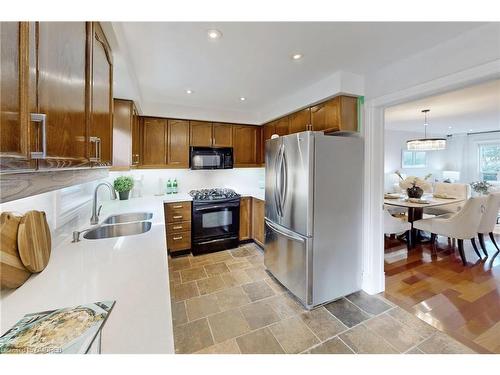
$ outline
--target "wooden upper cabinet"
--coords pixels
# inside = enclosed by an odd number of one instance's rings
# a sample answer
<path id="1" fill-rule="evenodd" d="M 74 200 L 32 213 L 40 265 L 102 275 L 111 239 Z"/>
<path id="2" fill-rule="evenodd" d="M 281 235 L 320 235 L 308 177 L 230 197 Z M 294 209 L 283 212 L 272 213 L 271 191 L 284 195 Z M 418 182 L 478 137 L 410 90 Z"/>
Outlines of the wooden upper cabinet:
<path id="1" fill-rule="evenodd" d="M 212 147 L 212 136 L 213 138 L 212 129 L 212 122 L 196 121 L 190 121 L 190 145 L 193 146 Z"/>
<path id="2" fill-rule="evenodd" d="M 310 130 L 311 118 L 311 113 L 310 108 L 306 108 L 290 115 L 289 132 L 290 134 Z"/>
<path id="3" fill-rule="evenodd" d="M 263 127 L 263 140 L 264 142 L 269 139 L 271 139 L 271 136 L 276 133 L 275 128 L 275 122 L 269 122 L 271 123 L 264 124 Z"/>
<path id="4" fill-rule="evenodd" d="M 156 166 L 165 166 L 167 163 L 167 119 L 151 118 L 145 117 L 143 120 L 143 135 L 142 160 L 142 165 L 151 167 Z"/>
<path id="5" fill-rule="evenodd" d="M 339 118 L 340 116 L 339 130 L 343 131 L 347 131 L 358 132 L 358 100 L 356 97 L 342 96 L 339 98 L 340 104 L 339 113 L 340 111 Z"/>
<path id="6" fill-rule="evenodd" d="M 233 128 L 233 147 L 234 167 L 256 166 L 258 163 L 258 137 L 260 134 L 259 127 L 255 126 L 235 125 Z"/>
<path id="7" fill-rule="evenodd" d="M 135 104 L 133 108 L 132 131 L 132 150 L 131 165 L 136 166 L 141 164 L 141 150 L 142 128 L 142 120 L 138 114 Z"/>
<path id="8" fill-rule="evenodd" d="M 357 131 L 357 97 L 339 96 L 312 107 L 311 108 L 311 116 L 312 130 L 329 132 L 340 131 Z"/>
<path id="9" fill-rule="evenodd" d="M 213 123 L 213 147 L 233 147 L 232 134 L 232 126 L 228 124 L 217 123 Z"/>
<path id="10" fill-rule="evenodd" d="M 133 153 L 132 148 L 134 125 L 134 121 L 136 121 L 136 110 L 133 100 L 113 99 L 113 168 L 129 168 L 133 163 Z"/>
<path id="11" fill-rule="evenodd" d="M 183 120 L 168 120 L 168 157 L 167 162 L 170 167 L 183 168 L 189 168 L 189 146 L 190 126 L 189 121 Z"/>
<path id="12" fill-rule="evenodd" d="M 278 119 L 275 123 L 275 132 L 280 136 L 286 135 L 289 134 L 289 128 L 290 120 L 289 116 L 285 116 L 285 117 Z"/>
<path id="13" fill-rule="evenodd" d="M 34 78 L 38 77 L 38 81 L 30 81 L 30 86 L 38 87 L 37 96 L 37 112 L 46 115 L 46 154 L 45 158 L 38 160 L 38 166 L 42 168 L 46 167 L 77 166 L 88 165 L 87 146 L 86 106 L 87 28 L 91 25 L 84 22 L 39 22 L 35 28 L 36 37 L 29 41 L 37 45 L 29 48 L 36 51 L 36 65 L 29 68 L 39 72 Z"/>
<path id="14" fill-rule="evenodd" d="M 27 72 L 29 68 L 28 52 L 28 35 L 29 25 L 25 22 L 0 22 L 0 120 L 0 166 L 1 170 L 18 169 L 36 169 L 36 162 L 30 161 L 30 130 L 28 94 L 27 76 L 21 72 Z"/>
<path id="15" fill-rule="evenodd" d="M 94 22 L 90 24 L 92 29 L 91 79 L 91 104 L 89 138 L 89 157 L 91 161 L 95 162 L 99 165 L 106 165 L 108 166 L 112 164 L 112 157 L 113 143 L 112 139 L 113 131 L 112 115 L 113 111 L 112 87 L 113 79 L 113 66 L 111 49 L 99 23 Z"/>

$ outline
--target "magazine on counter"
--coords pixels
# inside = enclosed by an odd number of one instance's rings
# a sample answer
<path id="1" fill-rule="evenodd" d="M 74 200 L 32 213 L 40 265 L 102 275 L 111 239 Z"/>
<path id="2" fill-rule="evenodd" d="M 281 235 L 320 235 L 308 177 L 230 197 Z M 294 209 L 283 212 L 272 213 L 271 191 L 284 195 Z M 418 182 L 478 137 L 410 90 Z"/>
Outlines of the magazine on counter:
<path id="1" fill-rule="evenodd" d="M 116 301 L 103 301 L 79 306 L 35 313 L 27 314 L 0 338 L 0 353 L 25 354 L 83 354 L 87 353 L 111 312 Z"/>

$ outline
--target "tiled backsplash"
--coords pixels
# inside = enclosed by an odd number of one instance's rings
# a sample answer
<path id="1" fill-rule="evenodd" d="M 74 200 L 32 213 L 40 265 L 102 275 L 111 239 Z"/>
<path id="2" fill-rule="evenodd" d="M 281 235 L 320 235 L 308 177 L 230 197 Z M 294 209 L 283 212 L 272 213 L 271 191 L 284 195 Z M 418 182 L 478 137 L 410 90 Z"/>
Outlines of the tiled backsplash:
<path id="1" fill-rule="evenodd" d="M 5 203 L 0 204 L 0 212 L 10 211 L 22 214 L 30 210 L 36 210 L 45 211 L 52 234 L 53 248 L 69 237 L 74 230 L 89 225 L 91 213 L 91 201 L 94 188 L 100 182 L 106 180 L 112 182 L 118 175 L 130 175 L 138 180 L 142 180 L 142 189 L 139 185 L 133 192 L 132 196 L 138 196 L 139 192 L 143 196 L 158 194 L 161 186 L 164 193 L 166 181 L 170 178 L 177 178 L 179 193 L 187 193 L 193 189 L 220 187 L 228 187 L 237 190 L 249 191 L 259 189 L 264 183 L 264 168 L 247 168 L 216 171 L 195 171 L 183 169 L 143 169 L 124 172 L 110 172 L 109 177 L 105 179 L 69 187 Z M 109 200 L 109 194 L 103 188 L 100 192 L 99 200 Z"/>

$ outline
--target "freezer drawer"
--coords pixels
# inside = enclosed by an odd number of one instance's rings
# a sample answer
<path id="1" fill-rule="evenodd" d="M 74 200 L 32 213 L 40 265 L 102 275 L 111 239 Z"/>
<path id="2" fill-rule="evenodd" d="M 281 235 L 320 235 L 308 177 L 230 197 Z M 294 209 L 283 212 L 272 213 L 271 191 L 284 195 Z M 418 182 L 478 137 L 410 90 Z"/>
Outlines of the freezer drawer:
<path id="1" fill-rule="evenodd" d="M 312 266 L 311 258 L 312 242 L 311 238 L 304 237 L 266 219 L 265 222 L 265 241 L 264 262 L 267 269 L 279 281 L 306 306 L 312 305 L 312 291 L 310 266 Z"/>

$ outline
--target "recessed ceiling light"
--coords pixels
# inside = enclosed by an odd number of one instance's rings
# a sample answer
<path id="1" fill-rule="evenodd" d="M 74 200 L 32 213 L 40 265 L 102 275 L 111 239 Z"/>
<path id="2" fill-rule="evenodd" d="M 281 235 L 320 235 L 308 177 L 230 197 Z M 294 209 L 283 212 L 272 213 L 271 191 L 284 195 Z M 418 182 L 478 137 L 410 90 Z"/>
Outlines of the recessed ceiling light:
<path id="1" fill-rule="evenodd" d="M 191 94 L 194 92 L 192 90 L 188 89 L 186 91 L 187 94 Z"/>
<path id="2" fill-rule="evenodd" d="M 240 101 L 244 101 L 247 99 L 244 97 L 240 97 Z"/>
<path id="3" fill-rule="evenodd" d="M 473 129 L 469 129 L 469 132 L 473 132 Z"/>
<path id="4" fill-rule="evenodd" d="M 208 33 L 208 38 L 213 40 L 218 39 L 222 37 L 222 33 L 219 30 L 213 29 L 209 30 L 208 29 L 207 35 Z"/>
<path id="5" fill-rule="evenodd" d="M 452 129 L 452 126 L 449 126 L 448 129 Z"/>
<path id="6" fill-rule="evenodd" d="M 294 60 L 300 60 L 303 56 L 302 54 L 298 53 L 294 54 L 292 56 L 293 61 Z"/>

